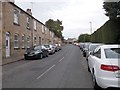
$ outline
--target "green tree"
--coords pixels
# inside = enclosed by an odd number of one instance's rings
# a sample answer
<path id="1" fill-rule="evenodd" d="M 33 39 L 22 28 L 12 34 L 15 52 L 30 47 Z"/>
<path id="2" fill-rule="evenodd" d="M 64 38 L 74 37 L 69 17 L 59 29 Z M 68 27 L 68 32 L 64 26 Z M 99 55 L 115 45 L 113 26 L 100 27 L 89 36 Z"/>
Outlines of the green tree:
<path id="1" fill-rule="evenodd" d="M 117 19 L 118 18 L 117 15 L 120 15 L 120 2 L 104 2 L 103 5 L 104 3 L 103 8 L 104 8 L 106 12 L 105 15 L 109 17 L 111 19 Z"/>
<path id="2" fill-rule="evenodd" d="M 90 36 L 91 37 L 89 34 L 81 34 L 78 38 L 78 42 L 90 42 L 91 40 Z"/>
<path id="3" fill-rule="evenodd" d="M 49 30 L 54 32 L 56 36 L 62 39 L 63 39 L 62 32 L 64 28 L 62 25 L 62 20 L 61 22 L 58 18 L 55 22 L 53 19 L 49 19 L 48 22 L 47 20 L 45 24 L 48 29 L 49 27 Z"/>

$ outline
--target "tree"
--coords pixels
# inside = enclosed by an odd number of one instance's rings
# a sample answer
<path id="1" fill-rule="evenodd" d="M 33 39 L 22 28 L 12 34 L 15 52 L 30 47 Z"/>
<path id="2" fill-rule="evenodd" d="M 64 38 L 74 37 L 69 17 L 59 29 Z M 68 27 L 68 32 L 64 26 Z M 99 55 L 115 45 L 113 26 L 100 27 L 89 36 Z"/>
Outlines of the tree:
<path id="1" fill-rule="evenodd" d="M 48 29 L 49 27 L 49 30 L 54 32 L 56 36 L 62 39 L 63 39 L 62 32 L 64 28 L 62 25 L 62 20 L 61 22 L 58 18 L 55 22 L 53 19 L 49 19 L 48 22 L 47 20 L 45 24 Z"/>
<path id="2" fill-rule="evenodd" d="M 81 34 L 78 38 L 78 42 L 90 42 L 91 40 L 90 35 L 88 34 Z"/>
<path id="3" fill-rule="evenodd" d="M 116 16 L 120 15 L 120 1 L 118 2 L 104 2 L 103 5 L 104 3 L 103 7 L 105 10 L 106 11 L 105 15 L 107 16 L 111 19 L 117 19 L 118 17 Z"/>

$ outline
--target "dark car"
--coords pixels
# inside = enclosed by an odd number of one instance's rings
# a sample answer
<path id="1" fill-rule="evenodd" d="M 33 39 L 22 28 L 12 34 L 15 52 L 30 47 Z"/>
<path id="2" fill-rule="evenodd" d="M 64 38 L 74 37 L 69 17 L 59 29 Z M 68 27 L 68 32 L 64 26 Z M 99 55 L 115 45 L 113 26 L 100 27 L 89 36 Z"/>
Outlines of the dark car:
<path id="1" fill-rule="evenodd" d="M 42 59 L 44 57 L 48 57 L 48 53 L 49 54 L 47 49 L 42 45 L 37 45 L 39 46 L 34 46 L 26 50 L 25 55 L 24 53 L 24 57 L 26 60 L 31 59 Z"/>

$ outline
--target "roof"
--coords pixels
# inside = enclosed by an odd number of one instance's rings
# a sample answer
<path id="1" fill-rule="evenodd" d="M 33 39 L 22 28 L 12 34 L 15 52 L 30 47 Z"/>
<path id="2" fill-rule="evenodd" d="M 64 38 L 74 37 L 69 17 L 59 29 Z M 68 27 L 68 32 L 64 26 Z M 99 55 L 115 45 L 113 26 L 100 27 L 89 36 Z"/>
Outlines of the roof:
<path id="1" fill-rule="evenodd" d="M 45 24 L 44 24 L 34 17 L 22 9 L 14 3 L 12 2 L 7 2 L 21 10 L 22 11 L 26 14 L 28 15 L 40 23 L 45 26 Z"/>
<path id="2" fill-rule="evenodd" d="M 120 45 L 114 44 L 108 44 L 110 45 L 105 45 L 99 46 L 102 48 L 120 48 Z"/>

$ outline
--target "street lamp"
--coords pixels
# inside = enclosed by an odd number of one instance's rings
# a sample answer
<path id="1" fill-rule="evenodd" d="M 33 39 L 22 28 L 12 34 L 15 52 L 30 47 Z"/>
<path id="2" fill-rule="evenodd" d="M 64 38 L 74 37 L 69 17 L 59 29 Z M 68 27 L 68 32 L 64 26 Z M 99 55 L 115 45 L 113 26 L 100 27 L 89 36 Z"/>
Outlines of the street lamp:
<path id="1" fill-rule="evenodd" d="M 90 20 L 90 34 L 92 34 L 92 22 Z"/>

